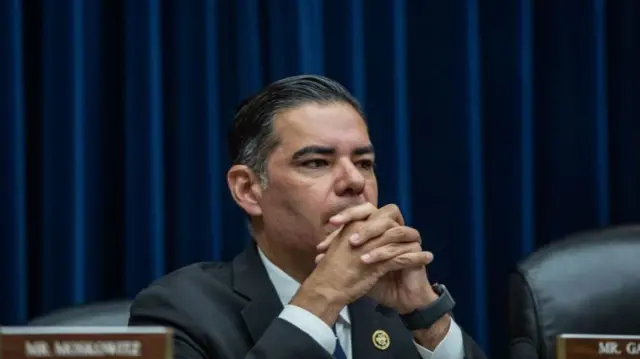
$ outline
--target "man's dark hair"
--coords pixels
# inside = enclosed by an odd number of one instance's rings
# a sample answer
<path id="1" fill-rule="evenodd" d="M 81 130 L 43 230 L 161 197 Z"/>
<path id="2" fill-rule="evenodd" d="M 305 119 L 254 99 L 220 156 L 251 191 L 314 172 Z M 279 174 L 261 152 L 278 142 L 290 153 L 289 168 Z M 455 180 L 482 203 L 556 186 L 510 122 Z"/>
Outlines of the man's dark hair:
<path id="1" fill-rule="evenodd" d="M 360 103 L 341 84 L 326 77 L 314 75 L 300 75 L 282 79 L 269 85 L 258 93 L 242 102 L 235 115 L 234 121 L 228 139 L 229 148 L 232 164 L 242 164 L 246 165 L 259 176 L 264 186 L 267 181 L 266 165 L 269 155 L 278 144 L 278 140 L 273 133 L 273 120 L 279 112 L 295 108 L 308 103 L 326 104 L 343 102 L 351 105 L 364 118 Z"/>

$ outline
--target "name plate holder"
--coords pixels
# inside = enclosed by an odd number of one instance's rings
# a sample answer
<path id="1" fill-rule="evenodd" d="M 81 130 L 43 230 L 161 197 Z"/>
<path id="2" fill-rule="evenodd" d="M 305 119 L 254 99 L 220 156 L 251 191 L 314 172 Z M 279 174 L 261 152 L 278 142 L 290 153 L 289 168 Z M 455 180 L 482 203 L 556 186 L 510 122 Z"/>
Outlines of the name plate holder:
<path id="1" fill-rule="evenodd" d="M 158 327 L 92 327 L 88 326 L 76 327 L 58 327 L 54 326 L 40 327 L 0 327 L 0 359 L 64 358 L 85 359 L 107 358 L 112 359 L 173 359 L 173 333 L 170 328 Z"/>
<path id="2" fill-rule="evenodd" d="M 640 358 L 640 335 L 605 335 L 583 334 L 564 334 L 557 336 L 556 345 L 557 359 L 623 359 Z"/>

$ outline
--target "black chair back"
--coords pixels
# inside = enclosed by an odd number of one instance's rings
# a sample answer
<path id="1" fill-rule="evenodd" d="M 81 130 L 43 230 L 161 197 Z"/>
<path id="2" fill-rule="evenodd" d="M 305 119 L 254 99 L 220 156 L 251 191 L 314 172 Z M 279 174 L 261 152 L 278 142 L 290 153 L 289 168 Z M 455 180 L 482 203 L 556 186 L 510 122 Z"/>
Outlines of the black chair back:
<path id="1" fill-rule="evenodd" d="M 640 226 L 625 226 L 577 234 L 556 242 L 536 252 L 519 264 L 510 278 L 509 298 L 510 302 L 509 315 L 510 336 L 512 343 L 523 339 L 531 343 L 539 359 L 555 359 L 555 337 L 562 333 L 595 334 L 629 334 L 640 335 Z"/>
<path id="2" fill-rule="evenodd" d="M 129 318 L 129 309 L 132 302 L 128 300 L 114 301 L 88 304 L 59 310 L 43 316 L 34 319 L 29 322 L 28 326 L 127 326 Z"/>

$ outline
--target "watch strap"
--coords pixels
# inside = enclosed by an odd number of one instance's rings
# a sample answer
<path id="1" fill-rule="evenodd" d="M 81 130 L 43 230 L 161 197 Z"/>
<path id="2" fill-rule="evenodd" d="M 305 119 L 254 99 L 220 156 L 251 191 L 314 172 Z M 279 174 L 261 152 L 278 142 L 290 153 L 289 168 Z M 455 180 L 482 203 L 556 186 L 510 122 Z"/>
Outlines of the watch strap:
<path id="1" fill-rule="evenodd" d="M 435 284 L 433 287 L 435 292 L 439 295 L 438 299 L 426 307 L 417 309 L 409 313 L 399 316 L 407 328 L 412 331 L 420 329 L 425 329 L 429 328 L 436 322 L 445 315 L 451 312 L 456 303 L 445 286 L 441 284 Z"/>

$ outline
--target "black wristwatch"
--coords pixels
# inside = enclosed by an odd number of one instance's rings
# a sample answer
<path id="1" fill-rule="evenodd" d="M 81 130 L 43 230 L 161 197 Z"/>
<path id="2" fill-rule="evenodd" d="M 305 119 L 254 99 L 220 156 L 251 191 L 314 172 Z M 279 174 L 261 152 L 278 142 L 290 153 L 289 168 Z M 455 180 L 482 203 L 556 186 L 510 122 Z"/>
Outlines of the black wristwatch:
<path id="1" fill-rule="evenodd" d="M 412 331 L 420 329 L 428 329 L 443 316 L 451 312 L 456 303 L 445 286 L 441 284 L 436 284 L 432 286 L 434 290 L 439 296 L 438 299 L 426 307 L 414 310 L 415 311 L 399 316 L 407 328 Z"/>

